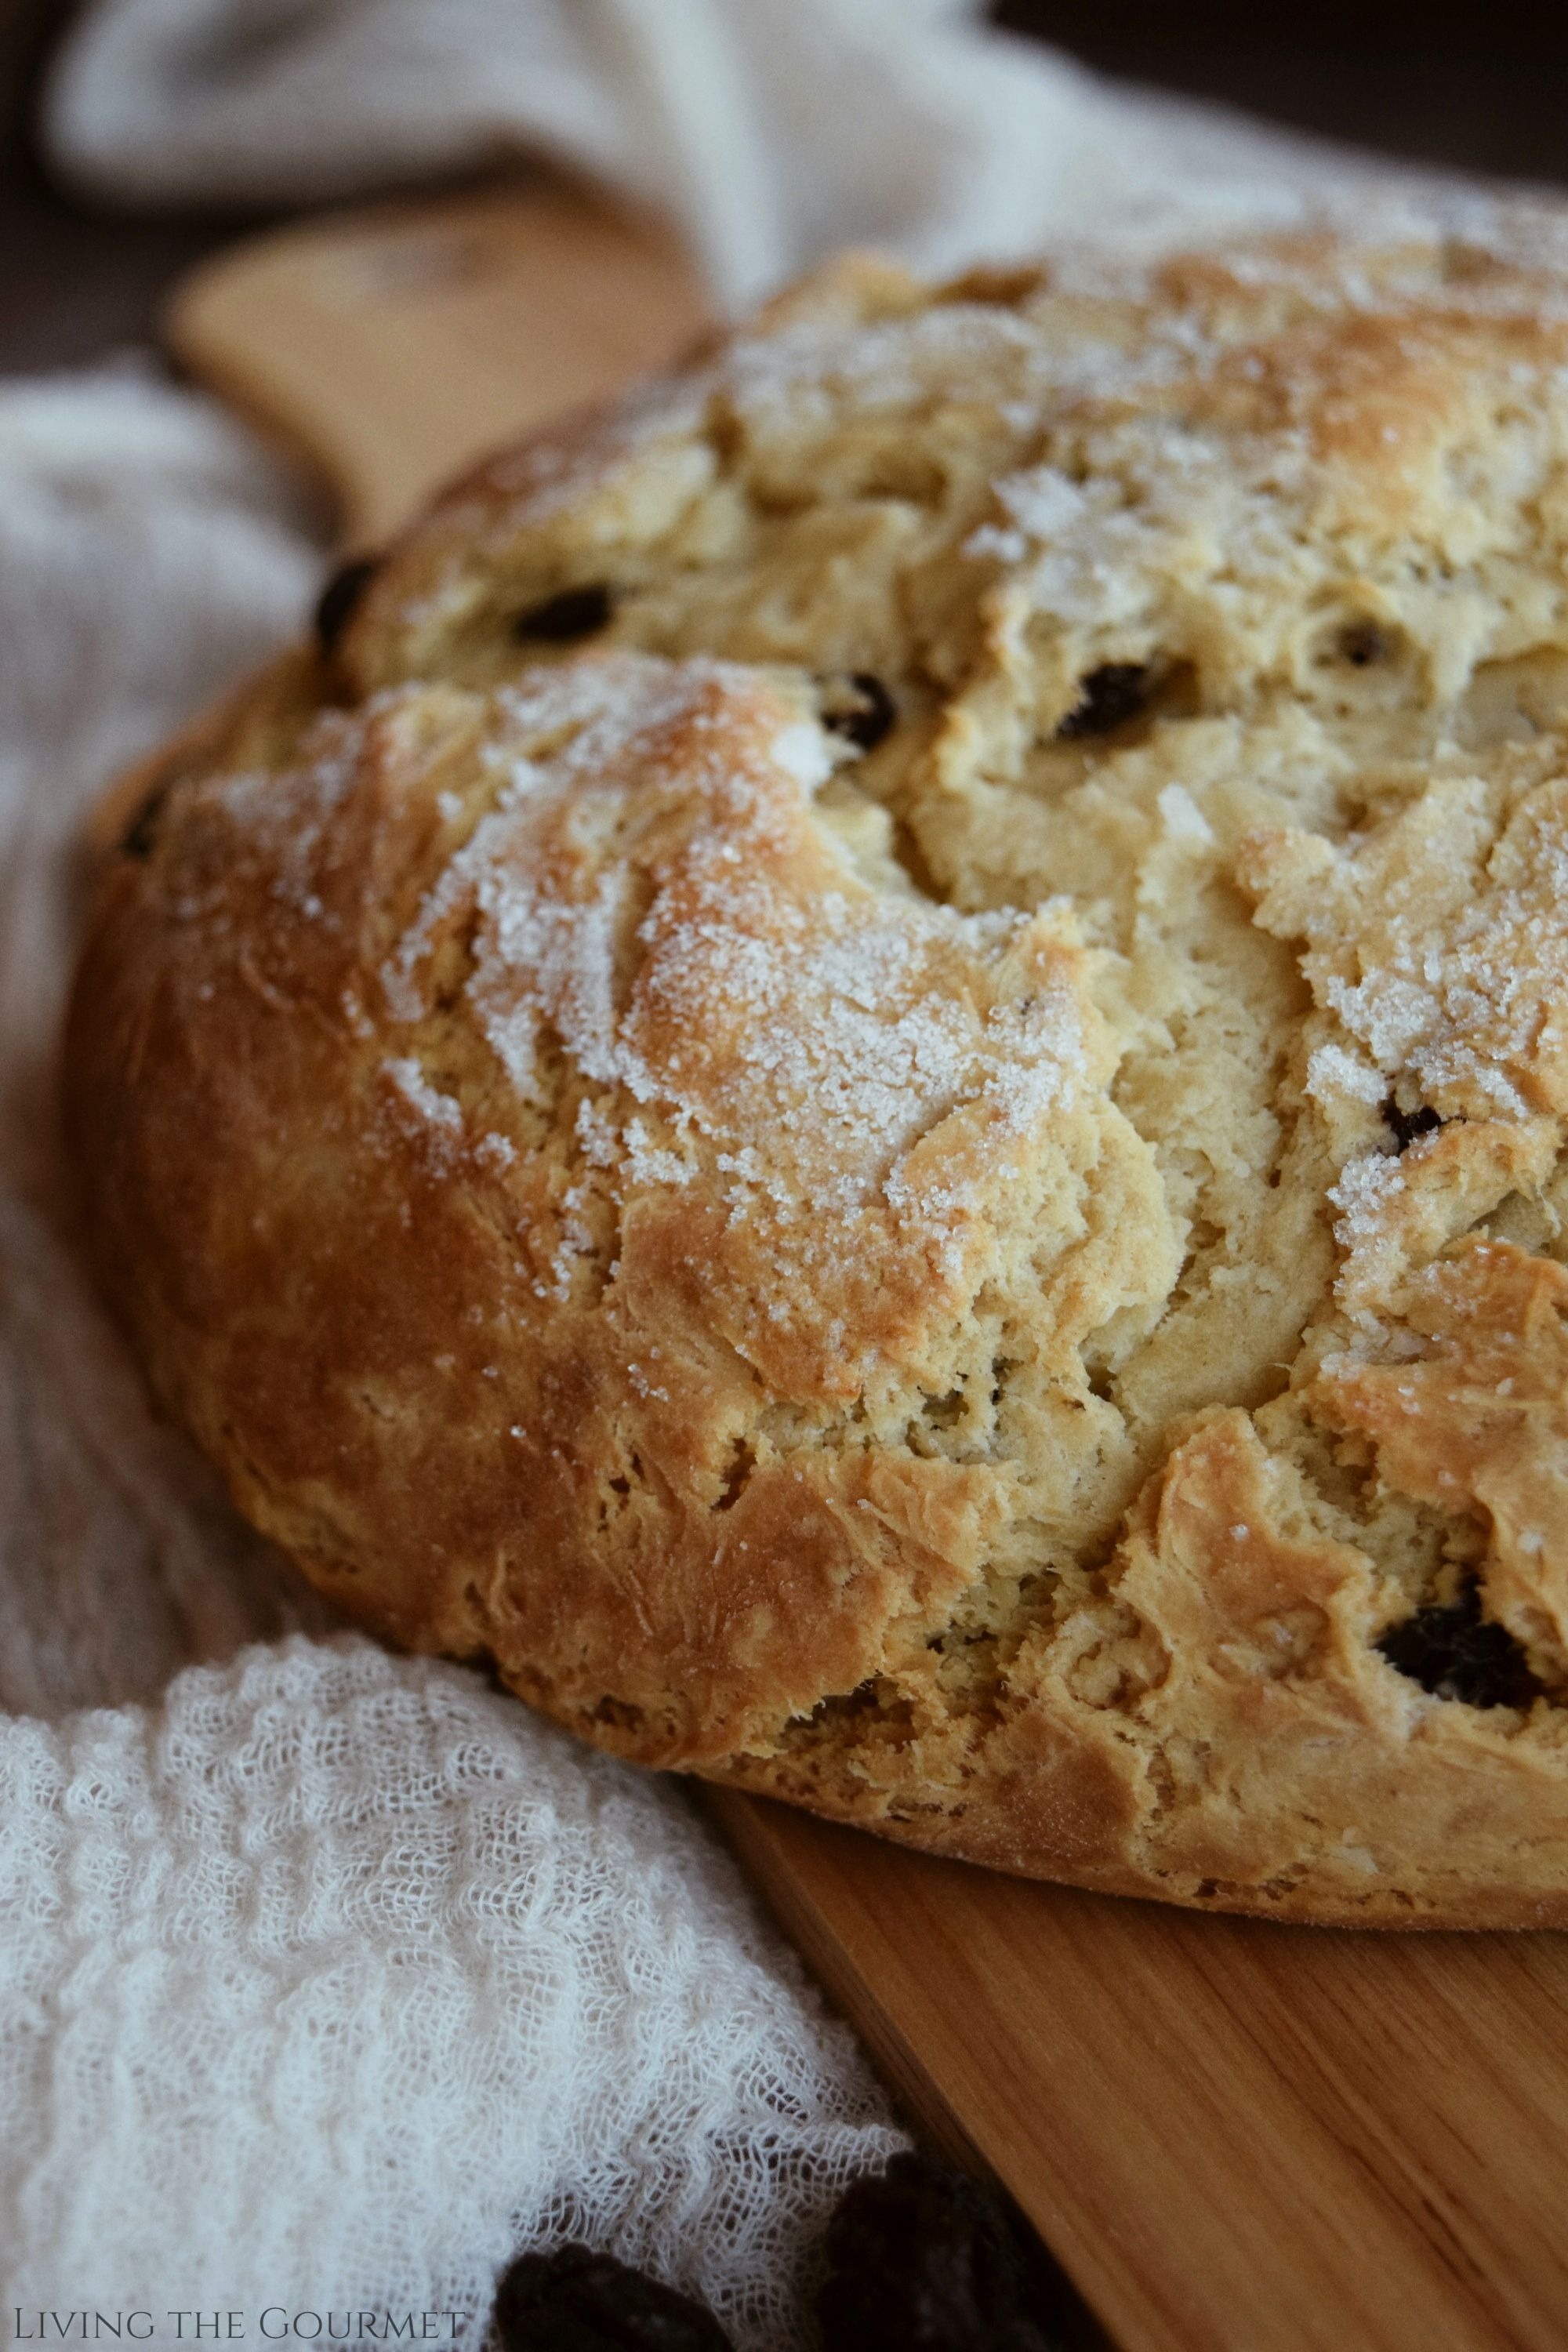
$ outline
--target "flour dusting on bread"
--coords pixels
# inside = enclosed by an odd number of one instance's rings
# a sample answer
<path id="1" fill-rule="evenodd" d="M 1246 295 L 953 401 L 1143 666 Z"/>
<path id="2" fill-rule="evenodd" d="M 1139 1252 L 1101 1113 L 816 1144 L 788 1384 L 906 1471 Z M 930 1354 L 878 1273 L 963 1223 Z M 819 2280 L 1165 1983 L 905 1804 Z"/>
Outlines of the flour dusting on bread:
<path id="1" fill-rule="evenodd" d="M 162 1395 L 221 1464 L 241 1505 L 342 1602 L 405 1643 L 490 1657 L 515 1689 L 589 1738 L 1007 1869 L 1283 1917 L 1396 1924 L 1568 1924 L 1568 239 L 1535 214 L 1469 208 L 1463 230 L 1363 247 L 1326 234 L 1135 263 L 1079 252 L 931 289 L 879 262 L 836 265 L 651 393 L 478 470 L 384 557 L 330 653 L 291 656 L 167 791 L 106 886 L 75 995 L 67 1089 L 98 1255 Z"/>

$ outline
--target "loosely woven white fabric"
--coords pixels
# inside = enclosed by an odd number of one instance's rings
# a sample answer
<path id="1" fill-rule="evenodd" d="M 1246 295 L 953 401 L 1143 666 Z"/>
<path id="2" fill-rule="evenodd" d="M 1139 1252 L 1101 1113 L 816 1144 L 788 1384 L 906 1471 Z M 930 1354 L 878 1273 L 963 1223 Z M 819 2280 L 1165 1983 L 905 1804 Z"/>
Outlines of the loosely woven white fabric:
<path id="1" fill-rule="evenodd" d="M 432 1663 L 395 1662 L 361 1639 L 251 1650 L 234 1666 L 184 1672 L 154 1713 L 132 1708 L 5 1727 L 0 1742 L 0 2209 L 10 2220 L 5 2307 L 238 2310 L 255 2339 L 262 2312 L 453 2312 L 482 2322 L 496 2269 L 514 2248 L 574 2235 L 616 2250 L 705 2297 L 744 2345 L 795 2343 L 794 2288 L 801 2254 L 847 2181 L 900 2145 L 845 2028 L 827 2023 L 753 1912 L 731 1866 L 664 1787 L 577 1747 L 469 1675 Z"/>
<path id="2" fill-rule="evenodd" d="M 251 202 L 331 197 L 518 154 L 564 159 L 679 224 L 721 298 L 744 302 L 837 243 L 892 245 L 921 267 L 938 269 L 1074 232 L 1155 236 L 1289 220 L 1346 174 L 1346 155 L 1215 109 L 1113 88 L 1062 55 L 984 27 L 981 0 L 92 0 L 56 78 L 50 117 L 54 153 L 79 182 L 99 194 L 163 203 L 221 194 Z"/>

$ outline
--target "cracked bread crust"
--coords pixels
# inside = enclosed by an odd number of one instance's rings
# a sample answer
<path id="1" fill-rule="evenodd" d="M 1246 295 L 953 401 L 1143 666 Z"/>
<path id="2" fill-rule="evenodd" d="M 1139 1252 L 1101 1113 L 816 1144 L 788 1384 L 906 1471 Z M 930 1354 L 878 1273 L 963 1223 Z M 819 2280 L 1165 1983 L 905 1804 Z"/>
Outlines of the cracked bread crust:
<path id="1" fill-rule="evenodd" d="M 405 1644 L 491 1658 L 513 1689 L 600 1746 L 777 1795 L 934 1850 L 1089 1886 L 1295 1919 L 1430 1926 L 1568 1925 L 1568 248 L 1523 216 L 1376 251 L 1318 238 L 1133 267 L 1079 257 L 931 289 L 877 263 L 828 270 L 664 386 L 469 477 L 333 608 L 328 645 L 291 656 L 163 769 L 102 887 L 66 1040 L 66 1101 L 98 1264 L 163 1400 L 221 1465 L 242 1508 L 343 1605 Z"/>

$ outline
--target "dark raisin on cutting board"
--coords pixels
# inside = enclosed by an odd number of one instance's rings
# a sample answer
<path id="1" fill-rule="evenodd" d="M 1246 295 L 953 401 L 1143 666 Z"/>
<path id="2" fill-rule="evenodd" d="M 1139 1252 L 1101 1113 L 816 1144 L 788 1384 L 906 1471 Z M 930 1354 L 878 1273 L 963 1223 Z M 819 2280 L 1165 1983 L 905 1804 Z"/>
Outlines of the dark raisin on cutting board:
<path id="1" fill-rule="evenodd" d="M 1057 2352 L 1076 2331 L 1077 2299 L 1008 2203 L 973 2179 L 921 2153 L 896 2156 L 883 2175 L 857 2183 L 843 2199 L 826 2231 L 823 2248 L 826 2272 L 816 2300 L 825 2352 Z"/>
<path id="2" fill-rule="evenodd" d="M 690 2298 L 615 2259 L 579 2244 L 568 2244 L 550 2253 L 526 2253 L 511 2264 L 498 2284 L 492 2323 L 502 2352 L 733 2352 L 732 2340 L 709 2311 Z"/>

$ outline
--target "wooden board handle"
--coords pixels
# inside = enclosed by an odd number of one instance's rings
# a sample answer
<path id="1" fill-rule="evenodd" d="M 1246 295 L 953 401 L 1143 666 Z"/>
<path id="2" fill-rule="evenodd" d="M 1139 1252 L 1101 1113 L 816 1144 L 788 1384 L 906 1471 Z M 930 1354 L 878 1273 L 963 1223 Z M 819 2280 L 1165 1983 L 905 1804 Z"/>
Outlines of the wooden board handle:
<path id="1" fill-rule="evenodd" d="M 692 263 L 667 234 L 557 188 L 527 184 L 416 205 L 384 205 L 269 232 L 220 254 L 181 283 L 165 312 L 164 336 L 178 360 L 246 414 L 285 439 L 323 474 L 342 502 L 345 539 L 353 545 L 376 545 L 461 465 L 669 362 L 709 320 L 709 301 Z"/>

